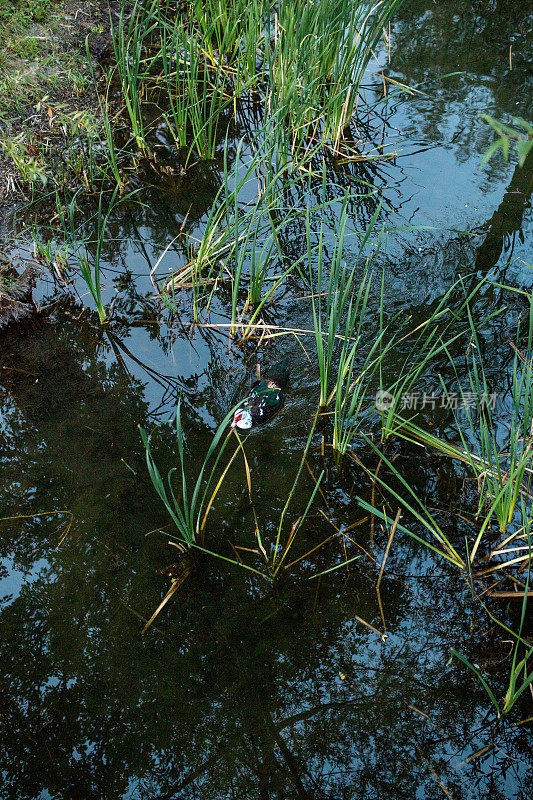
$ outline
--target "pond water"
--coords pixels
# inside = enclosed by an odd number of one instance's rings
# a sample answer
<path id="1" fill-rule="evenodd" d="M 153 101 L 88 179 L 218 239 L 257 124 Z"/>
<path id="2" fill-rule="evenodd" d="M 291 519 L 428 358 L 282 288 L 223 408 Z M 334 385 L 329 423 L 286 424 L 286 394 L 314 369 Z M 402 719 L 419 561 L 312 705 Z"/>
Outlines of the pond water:
<path id="1" fill-rule="evenodd" d="M 371 499 L 372 485 L 356 464 L 336 465 L 320 451 L 320 424 L 283 530 L 284 541 L 305 507 L 320 471 L 325 470 L 320 495 L 301 531 L 295 560 L 329 537 L 329 543 L 293 566 L 274 587 L 259 576 L 207 555 L 190 564 L 168 541 L 173 529 L 149 479 L 138 425 L 154 432 L 154 448 L 162 474 L 178 462 L 171 419 L 181 392 L 189 469 L 197 472 L 217 425 L 250 383 L 258 360 L 267 366 L 287 354 L 291 360 L 291 384 L 285 407 L 272 423 L 246 440 L 254 504 L 249 503 L 244 467 L 237 460 L 215 501 L 205 545 L 231 557 L 238 547 L 256 549 L 255 518 L 267 549 L 273 545 L 280 516 L 299 465 L 317 402 L 318 377 L 312 340 L 287 336 L 235 346 L 224 328 L 190 327 L 190 293 L 181 291 L 175 318 L 154 300 L 149 272 L 186 217 L 189 232 L 198 236 L 222 178 L 221 162 L 144 188 L 140 204 L 124 203 L 112 218 L 104 252 L 105 302 L 115 301 L 112 322 L 102 328 L 81 283 L 61 293 L 49 274 L 44 274 L 35 292 L 46 310 L 31 325 L 2 335 L 0 385 L 3 479 L 0 491 L 1 800 L 276 798 L 530 798 L 533 767 L 531 725 L 513 725 L 532 714 L 531 696 L 505 721 L 495 722 L 488 696 L 473 674 L 449 654 L 452 647 L 479 667 L 499 698 L 505 693 L 509 645 L 454 567 L 399 533 L 393 541 L 377 598 L 376 581 L 387 543 L 387 531 L 369 522 L 355 498 Z M 507 307 L 482 330 L 494 391 L 504 392 L 513 354 L 507 343 L 527 305 L 498 284 L 531 290 L 532 158 L 520 169 L 512 152 L 508 164 L 499 155 L 482 168 L 479 161 L 494 135 L 477 114 L 531 118 L 529 22 L 521 2 L 490 3 L 414 0 L 404 6 L 391 32 L 389 76 L 418 90 L 384 100 L 379 142 L 399 152 L 395 161 L 374 162 L 336 174 L 339 186 L 353 189 L 358 178 L 378 187 L 384 200 L 381 222 L 402 229 L 389 237 L 384 258 L 387 314 L 400 310 L 422 320 L 459 276 L 490 279 L 476 303 L 480 314 Z M 450 509 L 463 489 L 451 463 L 406 443 L 397 449 L 405 473 L 419 493 Z M 313 317 L 297 285 L 264 314 L 267 324 L 310 328 Z M 168 591 L 171 570 L 182 570 L 184 580 L 145 634 L 141 630 Z M 516 628 L 518 605 L 497 599 L 490 610 Z M 227 323 L 227 300 L 222 289 L 209 321 Z M 172 248 L 157 270 L 161 276 L 185 255 Z M 361 201 L 351 222 L 360 229 L 371 215 Z M 369 74 L 367 95 L 378 97 L 382 77 Z M 444 412 L 433 415 L 435 431 L 447 430 L 451 420 Z M 301 231 L 285 249 L 286 258 L 297 257 Z M 358 452 L 375 470 L 378 459 L 361 443 Z M 13 248 L 21 260 L 30 256 L 24 237 Z M 439 387 L 437 374 L 428 374 L 423 389 Z M 243 559 L 258 566 L 260 556 L 241 549 Z M 354 559 L 347 567 L 317 576 L 347 558 Z M 450 516 L 449 525 L 460 539 L 462 522 Z"/>

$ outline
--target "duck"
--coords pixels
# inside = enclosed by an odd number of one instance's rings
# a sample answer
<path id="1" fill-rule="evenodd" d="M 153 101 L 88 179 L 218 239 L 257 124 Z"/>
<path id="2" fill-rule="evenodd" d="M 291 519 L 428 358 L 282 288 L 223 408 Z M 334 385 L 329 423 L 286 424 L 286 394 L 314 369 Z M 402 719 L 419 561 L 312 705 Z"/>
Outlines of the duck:
<path id="1" fill-rule="evenodd" d="M 285 397 L 285 392 L 290 373 L 290 360 L 286 358 L 271 367 L 263 379 L 258 380 L 252 385 L 250 393 L 239 405 L 234 414 L 231 427 L 247 430 L 266 423 L 273 418 L 282 407 Z"/>

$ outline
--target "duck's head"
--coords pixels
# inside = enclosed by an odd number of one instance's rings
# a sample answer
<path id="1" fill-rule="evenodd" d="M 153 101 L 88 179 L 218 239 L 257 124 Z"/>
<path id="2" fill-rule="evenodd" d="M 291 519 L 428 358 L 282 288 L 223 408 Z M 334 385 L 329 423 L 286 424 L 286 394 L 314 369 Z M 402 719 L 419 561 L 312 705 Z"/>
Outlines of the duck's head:
<path id="1" fill-rule="evenodd" d="M 236 427 L 240 429 L 249 430 L 252 426 L 252 417 L 251 413 L 248 409 L 240 408 L 235 411 L 233 419 L 231 426 L 232 428 Z"/>

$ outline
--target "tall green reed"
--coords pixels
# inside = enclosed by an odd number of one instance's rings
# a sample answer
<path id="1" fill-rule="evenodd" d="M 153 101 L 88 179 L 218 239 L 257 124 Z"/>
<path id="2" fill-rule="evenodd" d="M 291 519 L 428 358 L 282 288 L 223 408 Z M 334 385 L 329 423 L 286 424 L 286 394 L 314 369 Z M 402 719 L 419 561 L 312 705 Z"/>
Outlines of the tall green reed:
<path id="1" fill-rule="evenodd" d="M 130 15 L 124 5 L 121 9 L 118 25 L 115 29 L 111 18 L 111 28 L 117 72 L 120 80 L 125 109 L 129 118 L 135 143 L 143 155 L 149 151 L 147 138 L 148 132 L 145 122 L 145 104 L 151 65 L 158 61 L 159 52 L 151 53 L 148 46 L 154 33 L 158 31 L 160 19 L 158 15 L 158 0 L 136 0 Z"/>
<path id="2" fill-rule="evenodd" d="M 92 266 L 86 253 L 81 255 L 79 263 L 81 275 L 87 286 L 96 306 L 101 325 L 107 320 L 107 312 L 102 300 L 101 285 L 101 263 L 102 249 L 105 237 L 106 229 L 109 219 L 116 205 L 117 196 L 119 191 L 119 186 L 116 186 L 113 193 L 105 214 L 103 214 L 103 193 L 100 192 L 98 205 L 96 238 L 95 242 L 96 246 Z"/>
<path id="3" fill-rule="evenodd" d="M 361 334 L 361 327 L 370 289 L 370 278 L 365 272 L 356 292 L 354 285 L 357 266 L 348 269 L 343 261 L 345 236 L 348 218 L 348 195 L 344 195 L 342 202 L 332 254 L 329 260 L 327 277 L 324 261 L 326 251 L 323 225 L 320 225 L 317 246 L 313 247 L 309 207 L 306 213 L 307 275 L 301 269 L 302 275 L 311 287 L 311 301 L 319 370 L 320 386 L 319 407 L 324 408 L 328 405 L 335 355 L 341 350 L 343 361 L 342 371 L 349 369 L 347 341 L 353 346 L 352 337 L 357 328 L 357 339 Z M 359 249 L 361 255 L 374 228 L 382 204 L 378 204 L 363 236 Z M 352 349 L 352 361 L 356 351 Z"/>
<path id="4" fill-rule="evenodd" d="M 470 333 L 470 346 L 467 352 L 467 378 L 470 390 L 454 393 L 460 402 L 456 408 L 452 402 L 448 402 L 461 443 L 461 447 L 449 443 L 427 432 L 412 420 L 406 423 L 397 412 L 393 417 L 393 425 L 399 435 L 412 441 L 418 441 L 445 455 L 460 461 L 469 467 L 472 477 L 477 480 L 479 492 L 477 516 L 482 522 L 470 554 L 470 561 L 474 559 L 485 532 L 495 515 L 502 534 L 512 524 L 516 508 L 521 498 L 525 500 L 530 497 L 533 456 L 533 297 L 528 294 L 529 310 L 527 336 L 525 350 L 515 346 L 510 375 L 509 401 L 499 420 L 494 415 L 496 394 L 488 379 L 482 356 L 483 351 L 471 309 L 467 308 Z M 446 387 L 442 382 L 443 392 L 451 399 Z M 458 384 L 459 376 L 452 362 Z M 502 440 L 501 429 L 507 431 Z"/>
<path id="5" fill-rule="evenodd" d="M 345 131 L 349 126 L 363 76 L 391 17 L 402 4 L 402 0 L 379 2 L 373 6 L 358 0 L 320 0 L 315 3 L 308 3 L 303 0 L 282 0 L 271 24 L 270 46 L 265 52 L 268 82 L 267 98 L 271 107 L 283 113 L 296 141 L 302 141 L 308 138 L 317 139 L 337 150 Z"/>
<path id="6" fill-rule="evenodd" d="M 176 436 L 179 464 L 168 472 L 166 484 L 163 480 L 151 451 L 150 438 L 144 429 L 140 428 L 140 433 L 145 450 L 147 466 L 152 483 L 167 510 L 179 533 L 178 539 L 188 546 L 196 543 L 204 527 L 206 517 L 219 486 L 215 487 L 215 492 L 208 496 L 209 490 L 213 483 L 215 472 L 223 454 L 232 431 L 227 426 L 232 417 L 233 411 L 224 418 L 214 435 L 192 489 L 188 485 L 184 444 L 184 435 L 181 419 L 181 397 L 178 402 L 176 417 Z M 171 480 L 176 472 L 181 484 L 180 496 L 177 496 Z M 204 478 L 208 469 L 208 464 L 216 451 L 206 482 Z M 204 517 L 202 513 L 207 502 L 207 511 Z"/>
<path id="7" fill-rule="evenodd" d="M 394 320 L 388 325 L 384 325 L 384 281 L 382 277 L 381 285 L 378 330 L 371 343 L 366 346 L 366 339 L 363 335 L 363 329 L 367 320 L 367 308 L 373 275 L 367 263 L 356 295 L 348 311 L 348 318 L 352 315 L 357 318 L 357 323 L 350 337 L 345 337 L 338 360 L 337 375 L 328 403 L 334 402 L 333 430 L 332 447 L 339 456 L 345 456 L 362 425 L 375 410 L 373 399 L 369 400 L 368 389 L 376 383 L 375 378 L 380 375 L 382 367 L 398 338 L 398 333 L 394 328 Z"/>

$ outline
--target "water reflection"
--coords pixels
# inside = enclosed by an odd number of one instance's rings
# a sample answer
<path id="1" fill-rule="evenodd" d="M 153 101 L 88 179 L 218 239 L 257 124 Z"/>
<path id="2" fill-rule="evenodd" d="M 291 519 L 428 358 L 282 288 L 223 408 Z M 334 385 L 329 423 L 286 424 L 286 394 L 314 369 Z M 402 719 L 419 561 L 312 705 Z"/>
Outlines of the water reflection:
<path id="1" fill-rule="evenodd" d="M 156 573 L 170 557 L 164 539 L 143 536 L 166 521 L 145 478 L 136 425 L 148 417 L 143 384 L 104 356 L 111 347 L 77 322 L 74 308 L 56 323 L 45 321 L 27 337 L 15 337 L 5 352 L 4 384 L 11 400 L 5 407 L 5 473 L 12 491 L 4 499 L 5 514 L 69 507 L 75 523 L 59 548 L 65 525 L 48 516 L 3 523 L 3 552 L 33 576 L 0 614 L 2 661 L 8 680 L 3 683 L 2 704 L 6 726 L 1 757 L 5 781 L 0 796 L 7 798 L 178 797 L 353 798 L 366 796 L 411 797 L 417 790 L 433 796 L 441 782 L 455 792 L 468 785 L 471 798 L 485 797 L 494 777 L 486 763 L 506 772 L 515 797 L 527 797 L 529 743 L 525 737 L 513 738 L 513 761 L 500 748 L 511 730 L 482 729 L 486 698 L 467 672 L 446 664 L 450 643 L 475 658 L 486 622 L 458 579 L 441 570 L 416 547 L 401 546 L 382 589 L 388 637 L 384 643 L 364 622 L 382 629 L 374 588 L 375 574 L 368 561 L 323 581 L 290 580 L 274 592 L 211 560 L 197 562 L 196 569 L 148 634 L 141 636 L 142 624 L 168 586 Z M 494 734 L 499 745 L 479 762 L 459 763 L 490 742 Z M 323 538 L 325 521 L 316 520 L 308 537 Z M 281 455 L 290 474 L 293 450 Z M 198 418 L 186 419 L 187 428 L 194 424 L 198 443 Z M 228 530 L 247 519 L 245 509 Z M 331 491 L 339 482 L 331 473 Z"/>
<path id="2" fill-rule="evenodd" d="M 167 565 L 179 556 L 156 530 L 171 528 L 149 482 L 137 427 L 169 419 L 181 391 L 190 470 L 195 471 L 216 424 L 247 384 L 258 354 L 267 361 L 289 352 L 293 361 L 292 390 L 282 417 L 247 445 L 254 485 L 255 511 L 269 541 L 294 475 L 316 398 L 316 370 L 295 340 L 279 340 L 256 353 L 257 341 L 231 351 L 224 331 L 191 326 L 187 294 L 173 319 L 154 301 L 149 272 L 188 214 L 189 232 L 197 233 L 220 184 L 220 163 L 179 175 L 154 176 L 139 206 L 125 204 L 117 211 L 105 254 L 106 303 L 115 297 L 112 324 L 103 332 L 79 301 L 66 296 L 29 327 L 1 339 L 2 516 L 37 515 L 0 522 L 2 563 L 16 576 L 0 605 L 2 800 L 120 798 L 184 800 L 232 798 L 350 800 L 357 798 L 529 798 L 533 758 L 528 726 L 513 728 L 511 723 L 529 714 L 527 707 L 505 724 L 492 725 L 487 697 L 468 671 L 448 658 L 452 646 L 488 671 L 496 696 L 505 694 L 506 647 L 464 582 L 411 541 L 395 540 L 382 585 L 383 618 L 374 592 L 387 534 L 364 520 L 355 496 L 371 498 L 369 481 L 355 466 L 339 469 L 317 450 L 308 461 L 314 475 L 325 467 L 323 514 L 313 511 L 295 559 L 338 530 L 359 522 L 357 540 L 377 561 L 363 555 L 348 568 L 314 580 L 312 575 L 361 550 L 340 535 L 294 568 L 276 588 L 213 560 L 198 558 L 193 571 L 144 637 L 140 630 L 168 589 Z M 432 98 L 397 104 L 392 124 L 413 126 L 413 141 L 450 145 L 392 163 L 354 167 L 331 162 L 343 188 L 378 186 L 388 202 L 382 220 L 421 222 L 420 191 L 433 197 L 426 223 L 446 222 L 447 231 L 404 233 L 386 260 L 389 314 L 400 308 L 421 320 L 459 274 L 517 280 L 508 256 L 524 252 L 510 241 L 528 220 L 531 170 L 493 162 L 480 179 L 479 159 L 492 134 L 474 120 L 478 109 L 510 112 L 526 73 L 520 3 L 475 3 L 424 2 L 408 3 L 392 43 L 393 69 L 425 86 Z M 419 494 L 433 498 L 448 536 L 461 543 L 469 528 L 450 511 L 457 499 L 470 512 L 478 500 L 451 462 L 440 462 L 412 446 L 394 450 Z M 255 547 L 253 511 L 248 500 L 243 466 L 237 466 L 216 503 L 208 536 L 221 553 L 236 545 Z M 524 307 L 488 286 L 478 299 L 479 318 L 505 301 L 509 310 L 479 332 L 490 363 L 487 375 L 498 386 L 512 356 L 507 342 Z M 269 314 L 308 328 L 310 316 L 297 285 Z M 169 425 L 153 437 L 162 472 L 177 462 Z M 297 224 L 282 243 L 288 261 L 301 253 L 302 230 Z M 314 481 L 306 472 L 295 499 L 294 520 L 305 506 Z M 427 381 L 453 380 L 453 370 L 441 363 Z M 461 69 L 467 74 L 438 82 L 428 77 Z M 515 625 L 516 610 L 497 607 L 498 616 Z M 440 191 L 438 180 L 454 175 L 459 183 Z M 227 297 L 216 304 L 217 319 L 226 319 Z M 513 71 L 504 66 L 513 34 Z M 444 432 L 449 420 L 434 417 L 435 431 Z M 178 241 L 169 259 L 187 257 Z M 464 364 L 464 351 L 452 351 L 458 369 Z M 286 201 L 298 207 L 303 197 L 291 196 Z M 362 225 L 374 201 L 357 218 Z"/>

